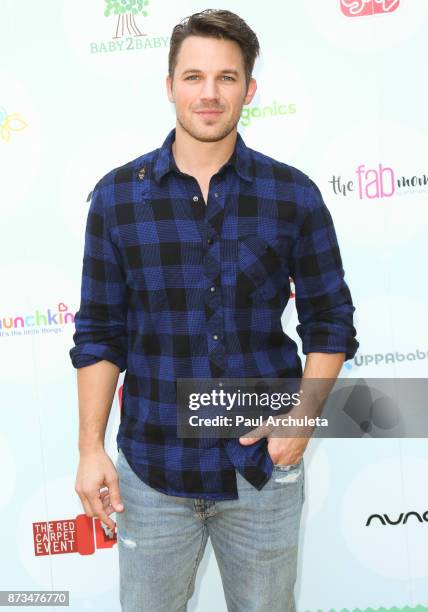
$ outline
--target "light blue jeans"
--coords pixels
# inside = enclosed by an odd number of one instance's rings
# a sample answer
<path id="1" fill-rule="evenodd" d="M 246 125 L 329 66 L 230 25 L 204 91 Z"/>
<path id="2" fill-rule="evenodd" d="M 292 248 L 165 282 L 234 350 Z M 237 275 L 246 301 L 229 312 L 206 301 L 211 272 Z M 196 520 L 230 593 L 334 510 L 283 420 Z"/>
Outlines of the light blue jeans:
<path id="1" fill-rule="evenodd" d="M 298 539 L 302 507 L 304 500 L 304 460 L 292 466 L 275 465 L 270 479 L 259 492 L 236 471 L 239 499 L 215 501 L 167 495 L 148 486 L 133 472 L 120 449 L 116 465 L 125 511 L 116 514 L 120 578 L 120 600 L 123 612 L 186 612 L 188 602 L 194 592 L 196 575 L 209 536 L 218 563 L 228 612 L 295 612 L 294 588 L 297 570 Z"/>

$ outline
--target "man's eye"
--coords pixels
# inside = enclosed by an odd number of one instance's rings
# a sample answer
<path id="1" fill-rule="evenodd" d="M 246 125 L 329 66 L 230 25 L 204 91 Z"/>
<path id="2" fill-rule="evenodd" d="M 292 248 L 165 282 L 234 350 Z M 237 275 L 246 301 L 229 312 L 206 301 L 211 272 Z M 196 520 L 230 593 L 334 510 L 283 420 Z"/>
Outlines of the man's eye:
<path id="1" fill-rule="evenodd" d="M 198 75 L 191 75 L 187 77 L 186 80 L 190 80 L 197 79 L 198 77 Z"/>
<path id="2" fill-rule="evenodd" d="M 228 79 L 232 81 L 236 80 L 232 77 L 228 75 L 223 75 L 223 78 Z"/>

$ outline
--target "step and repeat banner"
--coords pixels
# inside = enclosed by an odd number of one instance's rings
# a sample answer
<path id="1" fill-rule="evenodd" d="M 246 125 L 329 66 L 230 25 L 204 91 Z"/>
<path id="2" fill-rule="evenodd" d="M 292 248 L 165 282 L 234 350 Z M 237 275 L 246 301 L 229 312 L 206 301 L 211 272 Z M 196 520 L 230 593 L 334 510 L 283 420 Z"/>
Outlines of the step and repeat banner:
<path id="1" fill-rule="evenodd" d="M 248 145 L 304 171 L 317 183 L 334 219 L 346 274 L 356 307 L 355 320 L 361 349 L 339 375 L 357 378 L 427 378 L 428 357 L 426 248 L 428 228 L 428 137 L 426 63 L 428 55 L 428 3 L 423 0 L 294 0 L 206 2 L 183 0 L 43 0 L 0 0 L 1 24 L 0 164 L 1 254 L 0 344 L 2 396 L 2 426 L 0 436 L 2 547 L 1 590 L 68 590 L 71 610 L 119 611 L 117 542 L 106 538 L 98 520 L 86 517 L 74 488 L 78 459 L 78 413 L 76 375 L 68 356 L 79 302 L 85 225 L 92 188 L 105 173 L 159 146 L 175 123 L 174 107 L 167 100 L 165 83 L 171 28 L 186 15 L 207 8 L 227 8 L 241 15 L 258 34 L 262 51 L 254 69 L 259 89 L 251 105 L 243 109 L 238 129 Z M 306 501 L 302 517 L 296 597 L 298 610 L 428 610 L 428 449 L 425 438 L 388 437 L 373 426 L 359 439 L 312 439 L 306 450 Z M 219 572 L 209 543 L 197 577 L 197 588 L 188 608 L 193 612 L 226 612 Z M 120 418 L 121 375 L 106 434 L 106 448 L 114 461 L 117 455 L 116 436 Z M 300 344 L 293 298 L 283 314 L 283 329 Z M 370 403 L 361 418 L 373 418 Z"/>

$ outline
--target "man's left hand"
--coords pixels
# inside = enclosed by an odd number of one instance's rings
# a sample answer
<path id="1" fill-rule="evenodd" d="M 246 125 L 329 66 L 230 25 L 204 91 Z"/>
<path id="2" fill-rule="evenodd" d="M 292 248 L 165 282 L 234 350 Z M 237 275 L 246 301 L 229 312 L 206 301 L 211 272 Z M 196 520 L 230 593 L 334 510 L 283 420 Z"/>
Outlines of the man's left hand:
<path id="1" fill-rule="evenodd" d="M 271 437 L 267 436 L 268 440 L 268 451 L 272 460 L 273 464 L 289 465 L 298 463 L 302 457 L 310 438 L 304 437 L 299 437 L 295 438 L 291 437 L 286 437 L 282 438 L 278 437 Z M 243 437 L 239 438 L 240 443 L 245 446 L 253 444 L 262 438 L 262 436 L 253 438 L 247 437 Z"/>

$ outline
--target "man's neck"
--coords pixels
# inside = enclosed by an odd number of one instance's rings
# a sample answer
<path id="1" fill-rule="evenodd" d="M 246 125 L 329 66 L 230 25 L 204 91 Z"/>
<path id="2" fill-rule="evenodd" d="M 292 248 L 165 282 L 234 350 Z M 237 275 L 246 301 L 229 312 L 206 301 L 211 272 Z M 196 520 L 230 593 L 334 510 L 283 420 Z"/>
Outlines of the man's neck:
<path id="1" fill-rule="evenodd" d="M 172 150 L 176 164 L 180 171 L 195 177 L 207 180 L 219 170 L 228 160 L 231 156 L 235 147 L 237 135 L 237 129 L 234 130 L 220 141 L 212 142 L 202 142 L 197 140 L 191 136 L 177 123 L 175 136 L 175 140 L 172 145 Z"/>

